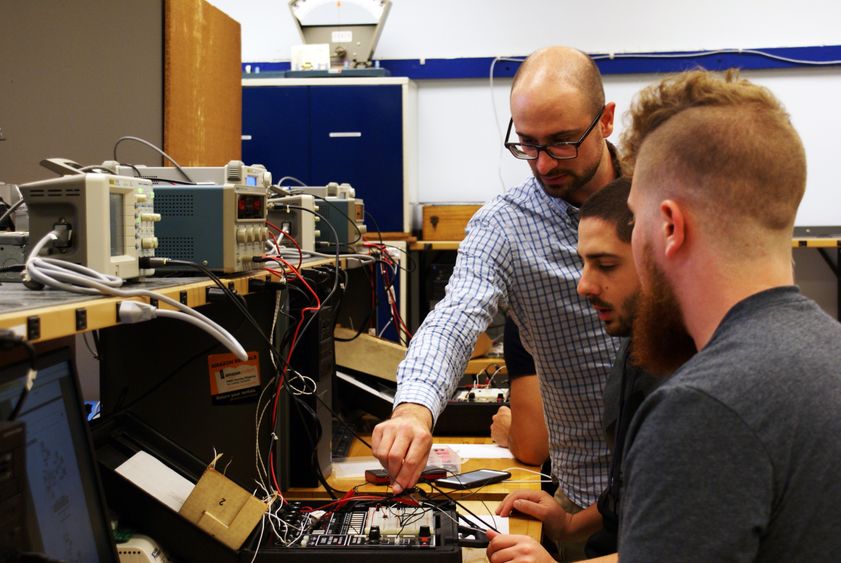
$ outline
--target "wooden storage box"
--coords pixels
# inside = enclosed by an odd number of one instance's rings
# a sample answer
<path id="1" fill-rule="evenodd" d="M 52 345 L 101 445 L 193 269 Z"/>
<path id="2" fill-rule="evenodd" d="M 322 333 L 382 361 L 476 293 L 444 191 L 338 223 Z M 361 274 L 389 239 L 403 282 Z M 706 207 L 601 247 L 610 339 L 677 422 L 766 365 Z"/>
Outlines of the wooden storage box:
<path id="1" fill-rule="evenodd" d="M 423 205 L 423 212 L 422 239 L 426 241 L 459 241 L 465 238 L 465 228 L 469 220 L 482 204 L 444 204 L 442 205 Z"/>

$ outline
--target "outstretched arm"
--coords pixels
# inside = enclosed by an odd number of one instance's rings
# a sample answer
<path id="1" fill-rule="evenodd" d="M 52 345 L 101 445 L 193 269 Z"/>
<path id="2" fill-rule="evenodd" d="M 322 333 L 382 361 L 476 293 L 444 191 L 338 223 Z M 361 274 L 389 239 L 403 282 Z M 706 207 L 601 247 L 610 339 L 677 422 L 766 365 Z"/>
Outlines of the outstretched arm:
<path id="1" fill-rule="evenodd" d="M 489 325 L 501 300 L 507 299 L 508 282 L 511 278 L 510 249 L 505 234 L 481 218 L 481 210 L 471 222 L 467 236 L 460 246 L 459 255 L 444 298 L 427 317 L 413 338 L 397 374 L 398 386 L 392 418 L 375 427 L 373 448 L 375 455 L 387 470 L 396 491 L 413 486 L 426 463 L 431 444 L 431 429 L 435 420 L 454 393 L 457 382 L 462 376 L 477 338 Z"/>

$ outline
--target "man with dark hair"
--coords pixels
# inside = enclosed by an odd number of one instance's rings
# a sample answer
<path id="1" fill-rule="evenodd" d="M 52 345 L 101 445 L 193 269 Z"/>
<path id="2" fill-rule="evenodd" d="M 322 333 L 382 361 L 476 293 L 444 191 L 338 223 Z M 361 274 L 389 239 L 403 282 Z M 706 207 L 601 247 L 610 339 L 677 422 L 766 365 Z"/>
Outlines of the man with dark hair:
<path id="1" fill-rule="evenodd" d="M 629 204 L 635 218 L 632 246 L 641 285 L 632 349 L 637 358 L 666 370 L 683 361 L 683 349 L 664 346 L 663 332 L 681 331 L 699 351 L 643 403 L 629 430 L 626 449 L 619 549 L 621 561 L 831 561 L 841 553 L 841 480 L 836 467 L 841 456 L 841 326 L 793 286 L 791 236 L 797 209 L 805 189 L 806 161 L 803 145 L 781 104 L 768 90 L 735 76 L 696 71 L 672 77 L 640 94 L 643 106 L 662 108 L 656 119 L 637 119 L 632 111 L 631 135 L 640 141 Z"/>
<path id="2" fill-rule="evenodd" d="M 619 174 L 620 168 L 607 138 L 613 130 L 614 103 L 605 103 L 599 70 L 585 53 L 564 47 L 552 47 L 534 53 L 519 69 L 512 86 L 510 102 L 512 116 L 506 146 L 514 156 L 527 161 L 534 176 L 486 205 L 472 217 L 445 297 L 427 317 L 416 334 L 398 371 L 398 387 L 391 419 L 378 425 L 372 434 L 374 454 L 389 472 L 395 492 L 415 484 L 429 454 L 433 422 L 453 393 L 479 333 L 486 328 L 499 307 L 515 320 L 526 348 L 534 357 L 548 425 L 553 474 L 559 481 L 558 501 L 572 514 L 593 503 L 606 485 L 610 458 L 600 430 L 601 392 L 617 346 L 575 290 L 581 265 L 576 253 L 578 206 Z"/>
<path id="3" fill-rule="evenodd" d="M 496 510 L 499 515 L 508 516 L 513 509 L 542 520 L 545 537 L 557 543 L 588 540 L 585 552 L 588 557 L 616 552 L 617 519 L 616 511 L 621 494 L 621 462 L 624 437 L 634 413 L 643 400 L 660 382 L 634 365 L 628 356 L 628 339 L 635 314 L 639 284 L 631 250 L 632 216 L 627 206 L 630 183 L 629 178 L 620 178 L 610 183 L 587 200 L 581 207 L 578 250 L 584 265 L 578 287 L 579 294 L 587 299 L 596 311 L 611 336 L 625 337 L 607 381 L 604 393 L 603 427 L 607 440 L 613 451 L 609 481 L 597 504 L 575 514 L 568 514 L 561 510 L 547 493 L 526 490 L 510 493 Z M 496 554 L 500 561 L 527 555 L 551 561 L 550 556 L 537 543 L 526 536 L 501 536 L 493 540 L 488 549 L 488 556 Z"/>

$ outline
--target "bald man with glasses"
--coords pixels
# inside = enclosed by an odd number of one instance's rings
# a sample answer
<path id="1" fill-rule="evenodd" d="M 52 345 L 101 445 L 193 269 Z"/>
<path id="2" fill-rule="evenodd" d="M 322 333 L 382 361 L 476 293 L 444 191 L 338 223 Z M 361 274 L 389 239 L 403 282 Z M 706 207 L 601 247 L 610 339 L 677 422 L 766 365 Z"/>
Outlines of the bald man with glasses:
<path id="1" fill-rule="evenodd" d="M 576 252 L 579 205 L 621 173 L 613 147 L 606 139 L 613 131 L 614 103 L 606 103 L 600 73 L 587 54 L 565 47 L 550 47 L 532 54 L 521 66 L 513 81 L 510 100 L 512 118 L 505 144 L 514 157 L 527 161 L 533 174 L 521 185 L 490 201 L 471 219 L 444 300 L 429 314 L 412 341 L 404 361 L 398 369 L 398 387 L 392 417 L 374 428 L 373 452 L 388 471 L 396 492 L 415 484 L 429 454 L 432 426 L 460 380 L 477 336 L 486 329 L 498 309 L 506 311 L 519 328 L 523 344 L 534 357 L 544 402 L 553 472 L 559 483 L 558 502 L 571 514 L 593 503 L 606 485 L 610 456 L 600 428 L 602 390 L 618 344 L 609 336 L 587 302 L 575 292 L 582 264 Z"/>

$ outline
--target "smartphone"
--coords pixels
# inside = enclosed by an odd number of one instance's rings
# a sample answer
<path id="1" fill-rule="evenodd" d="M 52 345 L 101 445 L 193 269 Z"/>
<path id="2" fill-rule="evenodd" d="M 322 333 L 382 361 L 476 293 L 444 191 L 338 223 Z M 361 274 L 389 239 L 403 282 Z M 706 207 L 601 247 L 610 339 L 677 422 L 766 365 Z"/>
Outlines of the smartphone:
<path id="1" fill-rule="evenodd" d="M 386 485 L 390 484 L 390 477 L 385 469 L 365 469 L 365 478 L 366 482 L 377 485 Z M 443 468 L 436 466 L 427 466 L 422 472 L 420 476 L 420 480 L 427 481 L 436 481 L 447 476 L 447 471 Z"/>
<path id="2" fill-rule="evenodd" d="M 455 489 L 471 489 L 503 481 L 511 477 L 510 473 L 505 471 L 486 469 L 482 469 L 455 475 L 437 480 L 435 484 Z"/>

